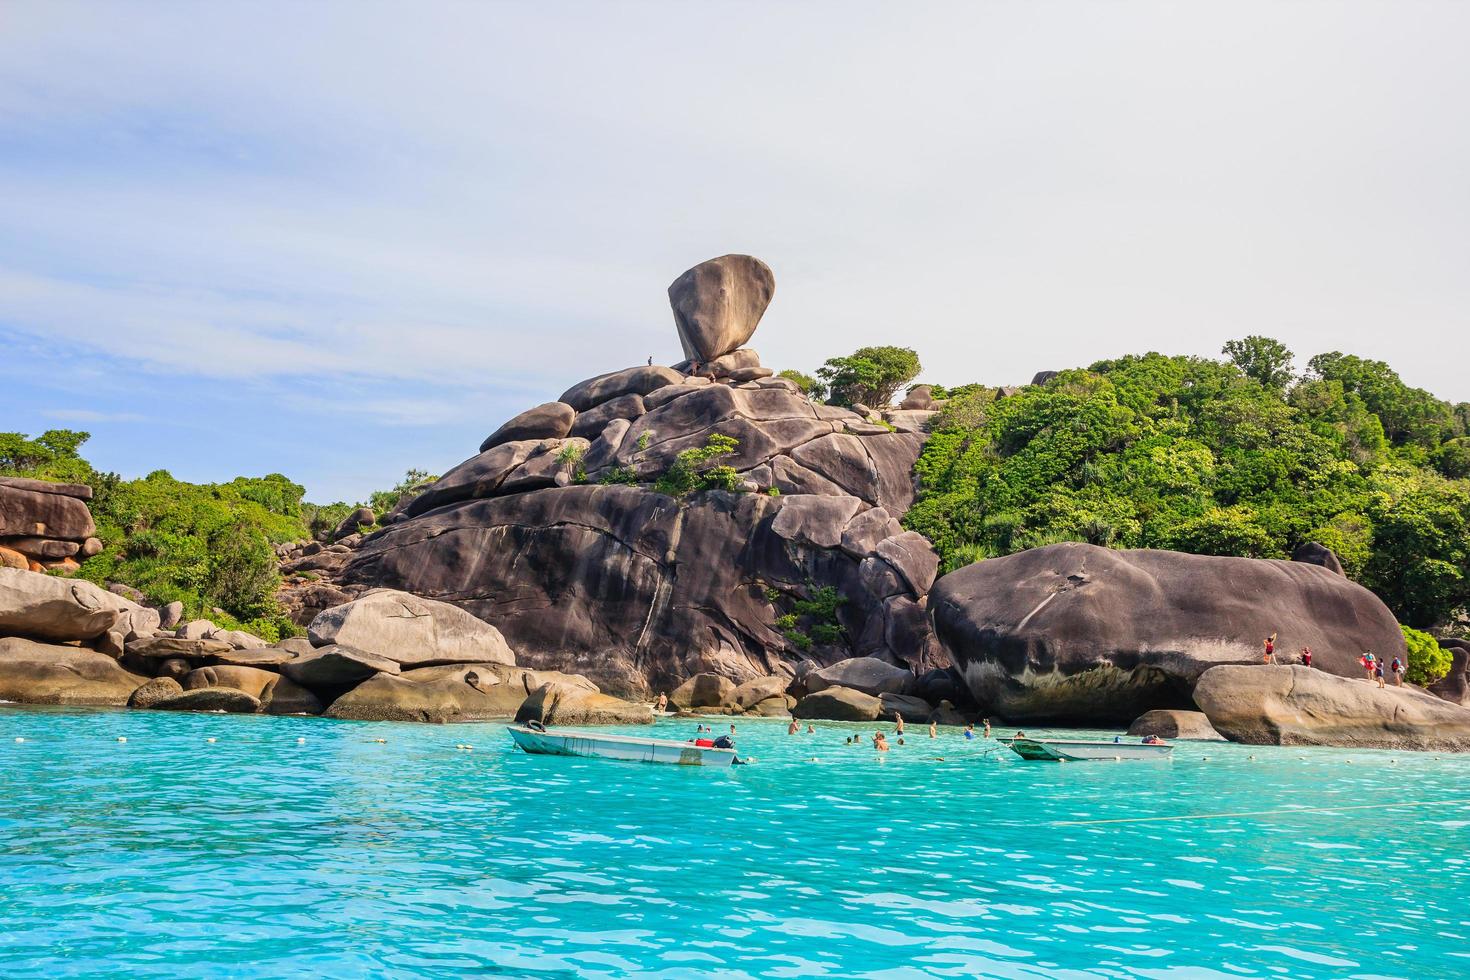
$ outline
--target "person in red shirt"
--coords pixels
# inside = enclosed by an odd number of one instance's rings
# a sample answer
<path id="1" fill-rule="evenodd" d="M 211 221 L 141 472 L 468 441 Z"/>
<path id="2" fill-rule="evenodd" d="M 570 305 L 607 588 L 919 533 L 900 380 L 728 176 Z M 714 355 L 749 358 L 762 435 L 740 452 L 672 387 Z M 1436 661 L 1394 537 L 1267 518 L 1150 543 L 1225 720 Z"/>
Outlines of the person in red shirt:
<path id="1" fill-rule="evenodd" d="M 1274 664 L 1275 641 L 1277 634 L 1273 632 L 1271 635 L 1264 640 L 1264 653 L 1263 662 L 1267 664 Z"/>
<path id="2" fill-rule="evenodd" d="M 1302 652 L 1302 662 L 1303 666 L 1311 668 L 1312 654 L 1308 647 L 1303 647 Z"/>

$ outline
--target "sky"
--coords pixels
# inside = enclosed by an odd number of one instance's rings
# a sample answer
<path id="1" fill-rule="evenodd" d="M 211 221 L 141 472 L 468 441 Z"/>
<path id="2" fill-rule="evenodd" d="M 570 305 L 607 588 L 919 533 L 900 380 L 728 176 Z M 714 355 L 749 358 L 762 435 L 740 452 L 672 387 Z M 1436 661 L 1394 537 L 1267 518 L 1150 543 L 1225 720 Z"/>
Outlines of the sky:
<path id="1" fill-rule="evenodd" d="M 1389 361 L 1408 382 L 1455 401 L 1470 400 L 1470 57 L 1470 3 L 737 2 L 213 4 L 0 0 L 0 430 L 87 429 L 92 463 L 132 478 L 160 468 L 196 482 L 281 471 L 306 486 L 310 500 L 361 499 L 415 467 L 440 473 L 469 455 L 502 421 L 595 373 L 681 357 L 665 288 L 689 265 L 729 252 L 755 253 L 775 269 L 776 296 L 752 342 L 769 367 L 807 369 L 866 344 L 916 348 L 930 383 L 1024 384 L 1034 373 L 1146 350 L 1217 357 L 1226 339 L 1266 333 L 1306 358 L 1333 349 Z"/>

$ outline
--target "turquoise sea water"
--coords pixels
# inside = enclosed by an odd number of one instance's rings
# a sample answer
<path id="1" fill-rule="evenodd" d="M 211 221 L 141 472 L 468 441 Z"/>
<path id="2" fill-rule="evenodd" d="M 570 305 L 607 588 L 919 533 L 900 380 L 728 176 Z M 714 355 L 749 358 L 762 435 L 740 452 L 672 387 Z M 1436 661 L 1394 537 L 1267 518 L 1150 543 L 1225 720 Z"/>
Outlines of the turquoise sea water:
<path id="1" fill-rule="evenodd" d="M 1470 758 L 1407 753 L 1253 748 L 1184 742 L 1171 763 L 1030 764 L 950 729 L 934 742 L 915 731 L 885 759 L 842 740 L 860 726 L 818 725 L 817 735 L 788 737 L 782 722 L 738 721 L 740 748 L 759 764 L 723 771 L 535 757 L 514 753 L 501 725 L 418 726 L 172 713 L 0 708 L 0 976 L 539 976 L 1449 977 L 1470 975 L 1470 804 L 1182 821 L 1057 826 L 1060 822 L 1470 798 Z M 684 738 L 692 724 L 666 720 L 653 733 Z"/>

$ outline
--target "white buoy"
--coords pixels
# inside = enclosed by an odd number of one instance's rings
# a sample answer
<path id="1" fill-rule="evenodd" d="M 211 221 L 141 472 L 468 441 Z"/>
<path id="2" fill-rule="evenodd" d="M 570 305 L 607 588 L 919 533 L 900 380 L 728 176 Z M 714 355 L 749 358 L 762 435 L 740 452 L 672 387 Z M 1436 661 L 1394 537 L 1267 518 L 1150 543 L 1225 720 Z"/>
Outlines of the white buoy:
<path id="1" fill-rule="evenodd" d="M 214 743 L 217 741 L 216 737 L 209 737 L 205 740 L 209 743 Z"/>
<path id="2" fill-rule="evenodd" d="M 305 744 L 306 740 L 304 737 L 298 737 L 295 742 L 299 745 Z"/>
<path id="3" fill-rule="evenodd" d="M 386 739 L 382 738 L 377 738 L 373 741 L 378 744 L 386 744 Z"/>
<path id="4" fill-rule="evenodd" d="M 25 738 L 17 736 L 14 740 L 17 743 L 21 743 L 25 742 Z"/>
<path id="5" fill-rule="evenodd" d="M 122 743 L 126 743 L 128 739 L 124 736 L 117 736 L 117 742 Z"/>

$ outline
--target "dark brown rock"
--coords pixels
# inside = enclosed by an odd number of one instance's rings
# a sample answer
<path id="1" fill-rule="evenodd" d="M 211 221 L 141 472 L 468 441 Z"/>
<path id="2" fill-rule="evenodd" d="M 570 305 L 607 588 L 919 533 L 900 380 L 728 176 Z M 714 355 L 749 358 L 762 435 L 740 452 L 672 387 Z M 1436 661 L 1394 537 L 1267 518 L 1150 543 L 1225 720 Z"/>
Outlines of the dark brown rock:
<path id="1" fill-rule="evenodd" d="M 26 489 L 0 484 L 0 537 L 40 537 L 72 540 L 80 542 L 95 535 L 95 525 L 86 503 L 74 496 Z"/>
<path id="2" fill-rule="evenodd" d="M 141 638 L 127 643 L 125 652 L 132 657 L 147 659 L 162 659 L 177 658 L 199 661 L 231 654 L 234 649 L 228 642 L 211 639 L 188 639 L 177 637 L 154 636 Z"/>
<path id="3" fill-rule="evenodd" d="M 160 702 L 182 695 L 183 689 L 177 679 L 165 676 L 152 678 L 137 688 L 128 699 L 127 707 L 141 709 L 151 708 Z"/>
<path id="4" fill-rule="evenodd" d="M 1296 548 L 1291 556 L 1293 561 L 1315 564 L 1325 568 L 1339 575 L 1345 574 L 1342 566 L 1335 553 L 1325 546 L 1315 542 L 1306 542 Z"/>
<path id="5" fill-rule="evenodd" d="M 774 293 L 774 275 L 766 264 L 749 255 L 731 254 L 703 262 L 686 271 L 669 286 L 668 293 L 685 356 L 695 362 L 706 363 L 743 346 L 753 334 Z"/>
<path id="6" fill-rule="evenodd" d="M 93 499 L 92 487 L 86 485 L 54 482 L 20 477 L 0 477 L 0 488 L 5 488 L 33 492 L 62 495 L 76 498 L 84 501 Z"/>
<path id="7" fill-rule="evenodd" d="M 0 700 L 29 704 L 124 706 L 135 690 L 147 681 L 147 677 L 128 672 L 114 659 L 102 653 L 82 648 L 49 644 L 16 637 L 0 637 Z"/>
<path id="8" fill-rule="evenodd" d="M 877 554 L 893 566 L 915 596 L 925 595 L 933 585 L 938 567 L 938 556 L 927 539 L 917 532 L 906 531 L 896 536 L 885 539 L 878 544 L 875 550 Z"/>
<path id="9" fill-rule="evenodd" d="M 528 696 L 516 712 L 515 719 L 520 724 L 535 720 L 546 726 L 563 726 L 652 724 L 654 720 L 652 705 L 644 703 L 631 703 L 575 685 L 559 682 L 551 682 L 543 685 Z"/>
<path id="10" fill-rule="evenodd" d="M 1459 639 L 1441 639 L 1439 643 L 1441 647 L 1449 651 L 1452 658 L 1451 667 L 1445 676 L 1429 685 L 1428 690 L 1436 696 L 1460 705 L 1470 707 L 1470 641 Z"/>
<path id="11" fill-rule="evenodd" d="M 875 696 L 886 693 L 903 694 L 912 692 L 916 679 L 911 672 L 872 657 L 860 657 L 847 659 L 810 673 L 805 678 L 806 689 L 811 693 L 816 693 L 830 687 L 840 687 L 859 691 Z"/>
<path id="12" fill-rule="evenodd" d="M 75 556 L 82 546 L 79 542 L 37 537 L 11 537 L 0 539 L 0 544 L 36 560 L 51 560 Z"/>
<path id="13" fill-rule="evenodd" d="M 877 720 L 882 708 L 882 702 L 878 697 L 845 687 L 828 687 L 818 692 L 810 694 L 800 700 L 790 712 L 795 718 L 805 719 L 868 722 Z"/>
<path id="14" fill-rule="evenodd" d="M 403 517 L 411 518 L 451 503 L 493 495 L 507 476 L 534 454 L 545 451 L 549 444 L 546 440 L 523 440 L 499 444 L 456 466 L 429 487 L 402 510 Z"/>
<path id="15" fill-rule="evenodd" d="M 635 393 L 630 393 L 601 403 L 578 415 L 570 431 L 570 435 L 594 440 L 601 434 L 610 422 L 616 419 L 634 419 L 646 411 L 643 397 Z"/>
<path id="16" fill-rule="evenodd" d="M 572 406 L 560 401 L 545 403 L 521 413 L 502 425 L 479 446 L 482 453 L 502 444 L 512 442 L 564 438 L 571 430 L 576 413 Z"/>
<path id="17" fill-rule="evenodd" d="M 155 710 L 200 711 L 254 714 L 263 710 L 260 701 L 248 693 L 223 687 L 211 687 L 185 691 L 181 694 L 155 702 L 149 706 Z"/>
<path id="18" fill-rule="evenodd" d="M 794 495 L 783 498 L 782 505 L 771 526 L 774 532 L 785 539 L 827 548 L 834 548 L 842 541 L 844 530 L 863 503 L 856 498 L 849 496 Z"/>
<path id="19" fill-rule="evenodd" d="M 1191 707 L 1189 691 L 1204 671 L 1218 664 L 1260 662 L 1263 638 L 1275 631 L 1278 651 L 1289 656 L 1305 645 L 1314 651 L 1314 667 L 1343 676 L 1359 676 L 1358 656 L 1369 649 L 1386 660 L 1407 654 L 1399 626 L 1384 604 L 1369 591 L 1317 565 L 1293 562 L 1191 555 L 1164 551 L 1117 551 L 1076 543 L 1065 543 L 983 561 L 940 578 L 928 600 L 939 638 L 962 671 L 979 704 L 1011 720 L 1119 724 L 1155 707 Z"/>
<path id="20" fill-rule="evenodd" d="M 397 662 L 381 656 L 345 646 L 333 644 L 321 647 L 282 665 L 282 673 L 300 685 L 316 693 L 334 695 L 379 673 L 398 674 L 401 669 Z"/>
<path id="21" fill-rule="evenodd" d="M 554 672 L 531 671 L 498 663 L 444 665 L 407 671 L 399 675 L 378 674 L 335 700 L 327 712 L 329 717 L 358 720 L 431 722 L 439 723 L 513 717 L 531 692 L 553 682 L 579 686 L 594 694 L 596 687 L 584 679 Z"/>
<path id="22" fill-rule="evenodd" d="M 579 383 L 563 393 L 560 400 L 580 412 L 627 394 L 646 395 L 662 387 L 683 382 L 684 376 L 671 368 L 653 365 L 645 366 L 641 365 L 595 377 Z"/>
<path id="23" fill-rule="evenodd" d="M 1126 732 L 1130 736 L 1139 737 L 1156 736 L 1167 739 L 1210 741 L 1222 741 L 1226 740 L 1213 728 L 1204 712 L 1175 709 L 1156 709 L 1147 712 L 1134 720 Z"/>

